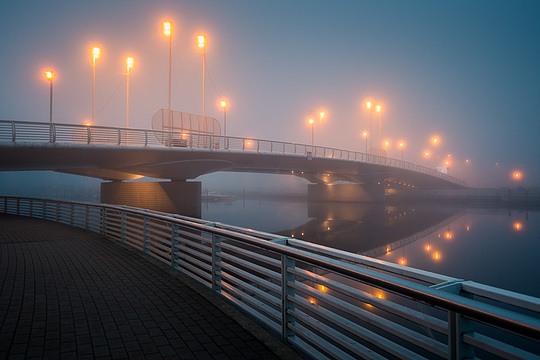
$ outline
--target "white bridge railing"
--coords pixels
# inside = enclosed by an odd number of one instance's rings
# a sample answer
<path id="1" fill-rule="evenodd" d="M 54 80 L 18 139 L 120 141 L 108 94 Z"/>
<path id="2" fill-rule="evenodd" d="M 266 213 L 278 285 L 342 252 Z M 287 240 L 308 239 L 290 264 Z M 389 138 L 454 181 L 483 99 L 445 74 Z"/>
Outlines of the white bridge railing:
<path id="1" fill-rule="evenodd" d="M 10 197 L 0 197 L 0 213 L 14 214 L 50 220 L 90 230 L 138 249 L 205 285 L 219 296 L 227 300 L 280 336 L 286 342 L 316 359 L 397 358 L 401 359 L 442 358 L 458 359 L 469 358 L 513 358 L 538 359 L 540 355 L 540 299 L 471 282 L 447 277 L 325 247 L 299 240 L 186 217 L 120 206 Z"/>
<path id="2" fill-rule="evenodd" d="M 33 142 L 66 143 L 129 146 L 190 148 L 205 149 L 213 151 L 235 151 L 269 153 L 275 153 L 347 160 L 399 168 L 426 174 L 439 178 L 460 186 L 466 186 L 463 181 L 428 167 L 396 159 L 353 151 L 327 147 L 259 139 L 214 135 L 197 132 L 170 132 L 153 130 L 67 124 L 37 122 L 0 120 L 0 142 Z"/>

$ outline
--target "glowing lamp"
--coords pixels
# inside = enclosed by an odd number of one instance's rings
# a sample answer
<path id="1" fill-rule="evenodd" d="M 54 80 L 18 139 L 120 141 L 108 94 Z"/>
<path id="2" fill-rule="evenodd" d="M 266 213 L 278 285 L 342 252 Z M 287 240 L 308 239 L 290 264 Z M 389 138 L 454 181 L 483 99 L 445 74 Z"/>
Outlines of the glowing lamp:
<path id="1" fill-rule="evenodd" d="M 203 35 L 199 35 L 198 37 L 197 35 L 198 47 L 202 49 L 203 48 L 205 47 L 205 36 Z"/>
<path id="2" fill-rule="evenodd" d="M 165 22 L 163 22 L 163 31 L 164 35 L 169 36 L 171 36 L 172 31 L 172 27 L 171 22 L 167 21 Z"/>

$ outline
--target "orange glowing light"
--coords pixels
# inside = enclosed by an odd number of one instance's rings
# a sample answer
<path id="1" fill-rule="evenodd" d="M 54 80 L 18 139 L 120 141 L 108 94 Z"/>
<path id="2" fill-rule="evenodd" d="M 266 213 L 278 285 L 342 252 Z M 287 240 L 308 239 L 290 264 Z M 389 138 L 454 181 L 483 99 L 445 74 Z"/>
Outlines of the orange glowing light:
<path id="1" fill-rule="evenodd" d="M 315 305 L 316 303 L 315 299 L 313 298 L 309 298 L 309 300 L 310 304 Z"/>
<path id="2" fill-rule="evenodd" d="M 403 149 L 406 145 L 405 141 L 399 141 L 398 146 L 400 149 Z"/>
<path id="3" fill-rule="evenodd" d="M 328 288 L 326 286 L 322 285 L 320 285 L 319 288 L 320 291 L 323 292 L 327 292 Z"/>
<path id="4" fill-rule="evenodd" d="M 423 156 L 426 158 L 430 158 L 431 156 L 431 152 L 429 150 L 425 150 L 423 153 Z"/>
<path id="5" fill-rule="evenodd" d="M 440 137 L 438 136 L 432 136 L 431 141 L 431 143 L 435 146 L 436 146 L 440 145 L 441 141 Z"/>
<path id="6" fill-rule="evenodd" d="M 126 65 L 127 73 L 129 73 L 134 64 L 134 58 L 132 57 L 128 57 L 126 60 Z"/>
<path id="7" fill-rule="evenodd" d="M 202 49 L 203 48 L 205 48 L 205 36 L 203 35 L 198 35 L 197 38 L 198 43 L 198 47 Z"/>
<path id="8" fill-rule="evenodd" d="M 225 100 L 221 100 L 223 101 L 220 101 L 220 105 L 223 109 L 224 108 L 227 106 L 227 102 Z"/>
<path id="9" fill-rule="evenodd" d="M 99 58 L 101 53 L 101 49 L 98 47 L 94 47 L 92 50 L 93 60 L 94 65 L 96 60 L 97 59 Z"/>
<path id="10" fill-rule="evenodd" d="M 518 231 L 522 231 L 524 227 L 522 222 L 518 221 L 515 221 L 513 224 L 513 228 L 514 230 L 520 232 Z"/>
<path id="11" fill-rule="evenodd" d="M 383 143 L 384 148 L 387 149 L 390 145 L 391 144 L 390 140 L 384 140 Z"/>
<path id="12" fill-rule="evenodd" d="M 435 251 L 432 256 L 432 258 L 433 260 L 438 261 L 442 259 L 442 256 L 439 251 Z"/>
<path id="13" fill-rule="evenodd" d="M 453 238 L 453 233 L 449 230 L 444 233 L 444 238 L 448 240 L 454 239 Z"/>
<path id="14" fill-rule="evenodd" d="M 518 181 L 522 180 L 523 176 L 523 173 L 521 171 L 517 170 L 516 170 L 512 172 L 512 179 Z"/>
<path id="15" fill-rule="evenodd" d="M 424 247 L 424 249 L 426 252 L 430 252 L 432 250 L 432 246 L 430 244 L 426 244 Z"/>
<path id="16" fill-rule="evenodd" d="M 380 291 L 378 292 L 377 292 L 375 296 L 379 299 L 384 299 L 384 293 Z"/>
<path id="17" fill-rule="evenodd" d="M 325 112 L 320 112 L 319 116 L 320 120 L 323 120 L 325 117 Z"/>
<path id="18" fill-rule="evenodd" d="M 366 107 L 367 109 L 371 109 L 372 107 L 372 103 L 371 101 L 367 101 L 366 103 Z"/>
<path id="19" fill-rule="evenodd" d="M 93 124 L 92 120 L 83 120 L 82 123 L 82 125 L 89 127 L 87 126 L 93 126 Z"/>
<path id="20" fill-rule="evenodd" d="M 368 134 L 367 131 L 363 131 L 362 134 L 363 137 L 367 137 Z"/>
<path id="21" fill-rule="evenodd" d="M 381 112 L 381 105 L 376 105 L 375 109 L 377 113 L 378 112 Z"/>
<path id="22" fill-rule="evenodd" d="M 314 121 L 313 118 L 310 118 L 308 121 L 310 125 L 313 125 Z"/>
<path id="23" fill-rule="evenodd" d="M 388 254 L 392 251 L 391 250 L 390 246 L 387 246 L 386 249 L 386 254 Z"/>
<path id="24" fill-rule="evenodd" d="M 164 22 L 163 23 L 163 31 L 164 35 L 169 36 L 171 36 L 172 32 L 172 25 L 170 21 L 166 21 Z"/>
<path id="25" fill-rule="evenodd" d="M 401 265 L 406 265 L 407 263 L 406 259 L 403 257 L 402 257 L 398 259 L 398 263 Z"/>
<path id="26" fill-rule="evenodd" d="M 47 80 L 52 81 L 54 77 L 55 73 L 53 71 L 49 70 L 45 71 L 44 73 Z"/>

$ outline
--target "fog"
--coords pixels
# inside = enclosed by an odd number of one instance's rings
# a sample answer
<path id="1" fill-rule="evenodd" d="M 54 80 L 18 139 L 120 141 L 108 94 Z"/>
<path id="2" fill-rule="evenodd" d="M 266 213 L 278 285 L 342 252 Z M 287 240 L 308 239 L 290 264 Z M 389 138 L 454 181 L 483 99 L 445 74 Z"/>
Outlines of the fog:
<path id="1" fill-rule="evenodd" d="M 155 109 L 168 107 L 168 40 L 161 32 L 161 21 L 170 20 L 173 25 L 172 56 L 172 108 L 181 111 L 201 114 L 201 53 L 196 46 L 196 34 L 207 35 L 205 113 L 221 121 L 223 116 L 217 102 L 223 97 L 228 100 L 227 134 L 310 144 L 311 132 L 307 119 L 324 109 L 327 115 L 323 121 L 314 124 L 314 144 L 365 152 L 365 141 L 361 133 L 369 128 L 369 115 L 364 102 L 369 99 L 382 106 L 380 137 L 376 123 L 369 140 L 379 147 L 382 139 L 390 139 L 389 156 L 423 164 L 429 161 L 421 156 L 428 149 L 431 153 L 430 165 L 441 162 L 451 153 L 452 164 L 448 172 L 475 187 L 538 186 L 540 177 L 535 132 L 538 120 L 537 104 L 540 91 L 540 3 L 533 1 L 454 1 L 450 2 L 278 1 L 125 1 L 49 1 L 46 6 L 37 1 L 11 2 L 4 4 L 0 17 L 0 37 L 2 80 L 0 84 L 0 119 L 49 121 L 49 86 L 42 73 L 46 68 L 55 70 L 53 117 L 54 122 L 77 124 L 91 117 L 91 47 L 98 46 L 103 49 L 96 65 L 96 125 L 125 126 L 125 58 L 132 55 L 135 60 L 130 79 L 131 127 L 148 128 Z M 203 177 L 203 187 L 213 188 L 228 183 L 255 188 L 259 186 L 300 188 L 302 180 L 274 176 L 219 173 Z M 516 168 L 526 174 L 520 183 L 512 182 L 510 175 Z M 440 145 L 434 148 L 429 141 L 434 134 L 440 136 Z M 402 152 L 396 146 L 402 139 L 406 145 Z"/>

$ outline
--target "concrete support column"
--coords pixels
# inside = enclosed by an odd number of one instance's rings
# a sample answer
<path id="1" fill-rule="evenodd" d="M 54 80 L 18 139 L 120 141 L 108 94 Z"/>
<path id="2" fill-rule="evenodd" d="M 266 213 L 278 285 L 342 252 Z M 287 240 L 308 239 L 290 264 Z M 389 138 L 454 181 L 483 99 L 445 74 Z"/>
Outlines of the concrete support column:
<path id="1" fill-rule="evenodd" d="M 308 185 L 308 197 L 309 201 L 320 202 L 380 202 L 384 201 L 385 195 L 384 185 L 375 183 L 376 184 L 312 184 Z"/>
<path id="2" fill-rule="evenodd" d="M 179 214 L 199 218 L 201 217 L 201 182 L 172 181 L 170 182 L 105 182 L 101 184 L 101 202 L 110 204 L 125 205 L 142 208 Z"/>

